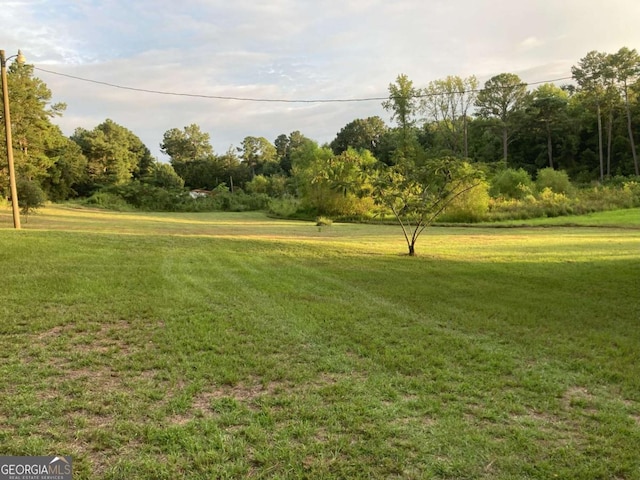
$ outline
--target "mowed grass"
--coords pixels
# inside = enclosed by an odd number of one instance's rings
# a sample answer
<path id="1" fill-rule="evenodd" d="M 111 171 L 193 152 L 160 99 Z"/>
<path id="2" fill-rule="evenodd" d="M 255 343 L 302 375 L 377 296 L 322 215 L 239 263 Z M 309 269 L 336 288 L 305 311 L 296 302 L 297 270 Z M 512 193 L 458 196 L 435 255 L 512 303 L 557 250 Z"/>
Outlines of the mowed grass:
<path id="1" fill-rule="evenodd" d="M 639 479 L 640 467 L 640 229 L 610 227 L 508 228 L 432 228 L 419 241 L 417 258 L 408 257 L 398 226 L 335 225 L 319 229 L 311 222 L 282 222 L 257 214 L 125 214 L 52 207 L 29 219 L 22 231 L 12 231 L 9 211 L 0 214 L 0 263 L 3 275 L 0 303 L 0 451 L 5 455 L 71 454 L 77 479 L 272 478 L 515 478 Z"/>

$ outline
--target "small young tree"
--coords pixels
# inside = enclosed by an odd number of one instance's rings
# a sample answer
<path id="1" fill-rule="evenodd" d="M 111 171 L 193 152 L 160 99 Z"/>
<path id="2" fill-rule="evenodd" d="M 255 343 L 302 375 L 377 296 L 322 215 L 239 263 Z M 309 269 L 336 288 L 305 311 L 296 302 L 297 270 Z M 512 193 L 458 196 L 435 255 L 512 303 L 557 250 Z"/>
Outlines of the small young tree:
<path id="1" fill-rule="evenodd" d="M 17 184 L 19 204 L 21 208 L 21 213 L 26 217 L 37 209 L 43 206 L 46 200 L 46 196 L 39 184 L 31 180 L 19 179 Z"/>
<path id="2" fill-rule="evenodd" d="M 375 183 L 373 196 L 376 203 L 392 212 L 402 229 L 407 244 L 409 256 L 415 256 L 416 252 L 415 247 L 419 237 L 455 199 L 474 188 L 482 182 L 483 176 L 482 172 L 468 163 L 449 157 L 425 161 L 424 166 L 410 162 L 402 162 L 390 167 L 381 165 L 378 177 Z"/>
<path id="3" fill-rule="evenodd" d="M 419 237 L 456 198 L 477 186 L 482 180 L 482 172 L 468 163 L 457 159 L 448 157 L 424 160 L 424 155 L 413 136 L 414 118 L 418 108 L 417 91 L 406 75 L 399 75 L 395 84 L 389 84 L 389 100 L 382 103 L 384 108 L 392 113 L 392 119 L 396 121 L 401 135 L 399 144 L 392 156 L 390 165 L 380 162 L 376 178 L 373 182 L 372 196 L 375 203 L 393 214 L 401 227 L 408 247 L 409 256 L 415 256 L 415 246 Z"/>

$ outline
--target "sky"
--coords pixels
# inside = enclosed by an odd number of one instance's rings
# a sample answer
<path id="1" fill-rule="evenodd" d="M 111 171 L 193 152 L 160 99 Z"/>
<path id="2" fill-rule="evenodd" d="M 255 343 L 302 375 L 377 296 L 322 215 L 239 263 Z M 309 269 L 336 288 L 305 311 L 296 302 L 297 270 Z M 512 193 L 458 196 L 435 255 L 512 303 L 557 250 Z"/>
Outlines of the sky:
<path id="1" fill-rule="evenodd" d="M 20 50 L 52 92 L 52 101 L 68 104 L 63 117 L 53 120 L 69 136 L 79 127 L 91 130 L 108 118 L 134 132 L 160 161 L 169 160 L 158 148 L 166 131 L 196 123 L 210 138 L 216 154 L 238 146 L 246 136 L 262 136 L 273 142 L 277 136 L 297 130 L 320 143 L 330 142 L 346 124 L 356 119 L 378 115 L 390 124 L 390 115 L 382 108 L 380 100 L 318 103 L 262 102 L 204 98 L 210 96 L 273 100 L 342 100 L 387 97 L 389 84 L 405 73 L 418 88 L 449 75 L 476 76 L 481 84 L 497 73 L 516 73 L 525 82 L 533 83 L 571 76 L 571 67 L 592 50 L 613 53 L 623 46 L 640 49 L 640 2 L 636 0 L 420 0 L 94 0 L 3 0 L 0 6 L 0 47 L 9 56 Z M 79 80 L 68 76 L 139 89 L 192 95 L 160 95 Z"/>

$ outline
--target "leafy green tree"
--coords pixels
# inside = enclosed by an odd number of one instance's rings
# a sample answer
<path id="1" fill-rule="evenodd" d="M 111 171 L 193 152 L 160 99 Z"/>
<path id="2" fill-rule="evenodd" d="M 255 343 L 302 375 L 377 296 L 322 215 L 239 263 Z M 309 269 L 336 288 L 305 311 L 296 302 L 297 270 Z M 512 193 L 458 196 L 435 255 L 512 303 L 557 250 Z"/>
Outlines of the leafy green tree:
<path id="1" fill-rule="evenodd" d="M 27 178 L 22 177 L 17 180 L 17 185 L 19 204 L 22 214 L 26 217 L 40 207 L 44 206 L 46 199 L 46 195 L 37 181 L 27 179 Z"/>
<path id="2" fill-rule="evenodd" d="M 340 216 L 365 215 L 373 206 L 370 196 L 372 189 L 370 178 L 371 170 L 377 161 L 368 150 L 359 150 L 349 149 L 336 156 L 329 147 L 320 147 L 316 144 L 307 144 L 294 152 L 292 173 L 298 189 L 298 194 L 302 201 L 302 207 L 321 215 Z"/>
<path id="3" fill-rule="evenodd" d="M 600 171 L 600 179 L 604 181 L 604 166 L 602 112 L 602 107 L 605 99 L 607 79 L 611 76 L 607 70 L 607 54 L 595 51 L 589 51 L 587 55 L 580 60 L 577 66 L 572 67 L 572 75 L 578 86 L 590 103 L 595 106 L 598 131 L 598 147 Z"/>
<path id="4" fill-rule="evenodd" d="M 482 90 L 478 93 L 475 104 L 478 109 L 478 115 L 483 118 L 495 120 L 501 132 L 502 136 L 503 159 L 506 166 L 508 163 L 508 147 L 509 141 L 514 125 L 514 118 L 522 106 L 527 93 L 526 86 L 517 75 L 509 73 L 502 73 L 493 77 L 486 82 Z"/>
<path id="5" fill-rule="evenodd" d="M 257 137 L 249 136 L 244 138 L 238 150 L 242 161 L 246 164 L 251 171 L 252 175 L 277 173 L 280 171 L 278 163 L 276 147 L 263 137 Z"/>
<path id="6" fill-rule="evenodd" d="M 42 187 L 51 201 L 60 201 L 83 195 L 82 187 L 86 185 L 87 175 L 87 160 L 78 144 L 61 134 L 53 136 L 47 147 L 47 156 L 51 159 L 51 164 L 48 169 L 47 173 L 41 181 Z"/>
<path id="7" fill-rule="evenodd" d="M 414 136 L 413 119 L 416 115 L 418 106 L 415 89 L 406 76 L 400 75 L 396 83 L 389 86 L 389 100 L 383 103 L 383 107 L 392 112 L 392 118 L 397 122 L 401 137 L 400 147 L 394 152 L 392 164 L 378 163 L 377 170 L 372 181 L 373 189 L 371 195 L 375 203 L 384 210 L 392 213 L 400 225 L 407 244 L 409 256 L 414 256 L 416 252 L 416 244 L 420 236 L 453 201 L 465 192 L 475 188 L 480 182 L 482 174 L 479 170 L 467 163 L 450 157 L 430 159 L 425 159 Z"/>
<path id="8" fill-rule="evenodd" d="M 129 130 L 108 119 L 90 131 L 82 128 L 77 128 L 71 139 L 78 144 L 87 160 L 88 177 L 94 185 L 117 185 L 127 182 L 140 172 L 142 165 L 146 170 L 151 162 L 151 156 L 149 151 L 139 138 Z"/>
<path id="9" fill-rule="evenodd" d="M 468 111 L 475 101 L 478 82 L 475 76 L 463 78 L 456 76 L 449 76 L 443 79 L 432 81 L 421 93 L 421 110 L 425 113 L 440 141 L 440 149 L 447 150 L 455 155 L 468 157 L 469 153 L 468 140 Z"/>
<path id="10" fill-rule="evenodd" d="M 9 66 L 7 76 L 10 99 L 14 157 L 17 174 L 29 180 L 34 180 L 39 183 L 44 181 L 48 175 L 49 170 L 54 166 L 55 160 L 49 156 L 49 150 L 55 149 L 64 142 L 60 129 L 51 123 L 52 118 L 60 116 L 65 109 L 65 105 L 61 103 L 51 103 L 52 94 L 46 84 L 38 78 L 33 76 L 33 65 L 13 63 Z M 0 131 L 3 139 L 5 134 L 4 112 L 0 110 Z M 5 185 L 7 174 L 1 174 L 0 188 L 6 193 L 8 189 Z M 0 141 L 0 155 L 6 159 L 6 145 Z M 7 166 L 1 162 L 0 171 L 6 171 Z"/>
<path id="11" fill-rule="evenodd" d="M 181 130 L 177 128 L 170 129 L 164 133 L 162 142 L 160 146 L 161 151 L 169 156 L 172 164 L 188 162 L 206 157 L 214 153 L 213 148 L 210 143 L 210 138 L 209 134 L 201 131 L 200 127 L 196 124 L 192 124 L 185 127 Z"/>
<path id="12" fill-rule="evenodd" d="M 622 94 L 624 102 L 627 121 L 627 128 L 636 177 L 640 175 L 640 170 L 634 137 L 630 104 L 630 86 L 637 81 L 640 76 L 640 56 L 635 49 L 631 50 L 626 47 L 622 47 L 619 51 L 609 57 L 612 72 Z"/>
<path id="13" fill-rule="evenodd" d="M 408 254 L 413 257 L 416 253 L 416 245 L 420 236 L 457 198 L 481 184 L 482 180 L 482 172 L 468 163 L 451 157 L 430 159 L 420 166 L 407 160 L 391 166 L 381 165 L 377 178 L 374 183 L 373 197 L 378 205 L 392 213 L 401 227 L 408 249 Z"/>
<path id="14" fill-rule="evenodd" d="M 364 119 L 357 119 L 349 123 L 338 132 L 335 139 L 331 142 L 330 147 L 337 156 L 350 148 L 357 150 L 366 149 L 375 154 L 380 144 L 381 137 L 387 132 L 388 127 L 380 117 L 375 116 Z"/>
<path id="15" fill-rule="evenodd" d="M 293 131 L 288 135 L 282 134 L 277 137 L 274 143 L 276 149 L 276 153 L 281 170 L 286 174 L 290 174 L 292 167 L 292 154 L 297 150 L 307 145 L 315 143 L 310 139 L 305 136 L 299 131 Z"/>
<path id="16" fill-rule="evenodd" d="M 548 164 L 550 168 L 554 169 L 554 153 L 553 146 L 554 134 L 559 134 L 563 133 L 564 127 L 568 122 L 568 93 L 552 84 L 543 84 L 532 92 L 527 110 L 527 114 L 533 121 L 535 127 L 541 130 L 546 138 L 546 145 Z"/>
<path id="17" fill-rule="evenodd" d="M 413 83 L 405 74 L 401 74 L 396 78 L 396 82 L 388 85 L 389 99 L 382 103 L 383 108 L 391 113 L 391 120 L 396 121 L 399 133 L 398 144 L 394 152 L 395 161 L 400 161 L 407 158 L 416 158 L 420 147 L 417 141 L 417 136 L 415 127 L 418 110 L 420 93 Z"/>
<path id="18" fill-rule="evenodd" d="M 184 180 L 178 175 L 170 164 L 162 163 L 154 160 L 146 176 L 142 178 L 143 182 L 151 185 L 169 190 L 181 190 L 184 186 Z"/>
<path id="19" fill-rule="evenodd" d="M 202 132 L 198 124 L 191 124 L 181 129 L 173 128 L 165 132 L 160 147 L 161 151 L 170 157 L 170 163 L 178 175 L 185 180 L 185 185 L 190 188 L 205 188 L 205 183 L 212 188 L 216 184 L 214 179 L 223 175 L 216 166 L 213 148 L 210 143 L 210 137 L 208 133 Z"/>

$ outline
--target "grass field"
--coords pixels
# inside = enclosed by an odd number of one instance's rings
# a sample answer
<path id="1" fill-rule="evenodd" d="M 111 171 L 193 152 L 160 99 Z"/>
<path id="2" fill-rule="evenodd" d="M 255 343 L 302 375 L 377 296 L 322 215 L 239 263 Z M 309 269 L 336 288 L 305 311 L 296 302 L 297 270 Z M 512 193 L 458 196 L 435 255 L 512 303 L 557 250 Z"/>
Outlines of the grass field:
<path id="1" fill-rule="evenodd" d="M 407 257 L 399 227 L 337 224 L 320 229 L 312 223 L 272 220 L 261 214 L 127 214 L 48 206 L 15 231 L 8 210 L 0 212 L 0 262 L 4 287 L 0 291 L 0 452 L 4 455 L 72 455 L 76 479 L 347 478 L 640 479 L 640 209 L 596 215 L 579 227 L 473 228 L 432 228 L 418 241 L 416 258 Z"/>

